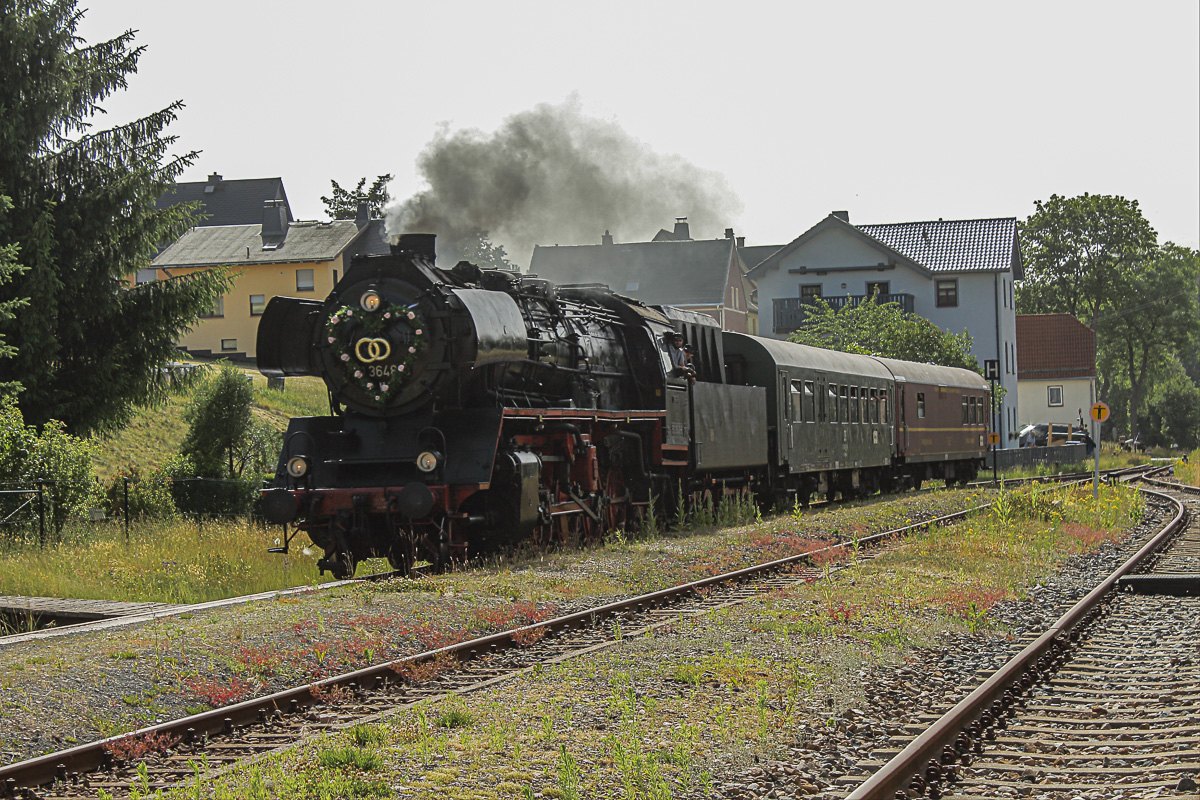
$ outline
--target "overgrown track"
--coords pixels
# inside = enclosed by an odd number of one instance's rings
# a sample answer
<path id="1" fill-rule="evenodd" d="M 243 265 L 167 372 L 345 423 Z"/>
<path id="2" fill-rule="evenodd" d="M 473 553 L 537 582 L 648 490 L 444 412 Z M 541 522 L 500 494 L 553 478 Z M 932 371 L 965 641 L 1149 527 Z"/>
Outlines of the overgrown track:
<path id="1" fill-rule="evenodd" d="M 1196 785 L 1190 777 L 1200 774 L 1200 658 L 1196 645 L 1200 627 L 1200 526 L 1195 514 L 1200 490 L 1172 485 L 1166 492 L 1146 490 L 1151 497 L 1170 506 L 1173 516 L 1159 533 L 1030 645 L 932 725 L 851 794 L 849 800 L 922 797 L 971 798 L 1006 796 L 1077 797 L 1089 792 L 1153 793 Z M 1161 485 L 1160 481 L 1140 475 L 1138 479 Z"/>
<path id="2" fill-rule="evenodd" d="M 0 798 L 95 798 L 101 788 L 115 797 L 129 796 L 132 785 L 143 791 L 175 786 L 195 776 L 197 767 L 209 778 L 234 764 L 295 743 L 313 734 L 368 721 L 418 701 L 452 692 L 460 694 L 481 689 L 523 673 L 537 665 L 568 659 L 614 644 L 618 639 L 675 623 L 679 617 L 701 614 L 784 586 L 815 580 L 830 571 L 813 566 L 851 548 L 868 548 L 859 558 L 872 557 L 869 548 L 907 534 L 960 519 L 988 507 L 983 505 L 965 511 L 670 588 L 379 665 L 153 727 L 0 768 Z"/>

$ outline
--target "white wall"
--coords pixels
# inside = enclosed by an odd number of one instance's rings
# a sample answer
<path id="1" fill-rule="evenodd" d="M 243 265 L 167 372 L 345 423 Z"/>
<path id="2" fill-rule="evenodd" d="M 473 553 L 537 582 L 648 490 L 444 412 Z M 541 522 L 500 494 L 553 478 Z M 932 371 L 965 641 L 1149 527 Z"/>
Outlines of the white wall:
<path id="1" fill-rule="evenodd" d="M 1061 423 L 1078 424 L 1081 413 L 1086 425 L 1090 425 L 1089 416 L 1090 407 L 1095 401 L 1095 387 L 1094 380 L 1090 378 L 1074 378 L 1070 379 L 1023 380 L 1018 383 L 1019 404 L 1021 417 L 1021 426 L 1037 423 Z M 1063 405 L 1059 407 L 1050 407 L 1048 401 L 1048 390 L 1049 386 L 1061 386 L 1063 390 Z"/>

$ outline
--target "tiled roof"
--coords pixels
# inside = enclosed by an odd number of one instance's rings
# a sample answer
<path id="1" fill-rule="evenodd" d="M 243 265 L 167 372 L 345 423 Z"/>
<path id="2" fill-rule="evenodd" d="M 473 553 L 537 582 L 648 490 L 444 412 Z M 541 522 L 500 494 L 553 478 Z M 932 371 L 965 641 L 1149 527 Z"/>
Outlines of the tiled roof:
<path id="1" fill-rule="evenodd" d="M 716 305 L 723 302 L 730 260 L 734 257 L 735 242 L 731 239 L 693 240 L 571 246 L 535 246 L 529 271 L 558 284 L 603 283 L 615 291 L 649 304 L 694 305 Z"/>
<path id="2" fill-rule="evenodd" d="M 752 269 L 764 260 L 782 248 L 785 245 L 779 244 L 773 245 L 756 245 L 739 247 L 738 251 L 743 264 L 748 271 Z"/>
<path id="3" fill-rule="evenodd" d="M 199 201 L 203 205 L 199 213 L 206 216 L 196 224 L 203 226 L 257 225 L 262 223 L 264 202 L 270 200 L 282 200 L 288 204 L 281 177 L 253 179 L 224 179 L 214 175 L 215 180 L 176 183 L 173 188 L 158 199 L 157 206 L 162 209 L 182 202 Z M 288 221 L 294 219 L 288 206 Z"/>
<path id="4" fill-rule="evenodd" d="M 1022 278 L 1017 250 L 1016 218 L 996 218 L 971 220 L 945 220 L 868 225 L 855 225 L 859 230 L 934 272 L 1000 271 L 1012 268 L 1016 279 Z"/>
<path id="5" fill-rule="evenodd" d="M 354 220 L 335 220 L 328 222 L 294 222 L 290 224 L 284 241 L 277 249 L 263 250 L 260 224 L 192 228 L 158 255 L 153 262 L 154 267 L 208 266 L 317 261 L 331 260 L 347 250 L 351 254 L 388 253 L 383 220 L 373 220 L 361 230 Z"/>
<path id="6" fill-rule="evenodd" d="M 1018 380 L 1037 380 L 1067 378 L 1092 377 L 1096 376 L 1096 343 L 1094 331 L 1069 314 L 1039 314 L 1035 315 L 1017 315 L 1016 321 Z"/>

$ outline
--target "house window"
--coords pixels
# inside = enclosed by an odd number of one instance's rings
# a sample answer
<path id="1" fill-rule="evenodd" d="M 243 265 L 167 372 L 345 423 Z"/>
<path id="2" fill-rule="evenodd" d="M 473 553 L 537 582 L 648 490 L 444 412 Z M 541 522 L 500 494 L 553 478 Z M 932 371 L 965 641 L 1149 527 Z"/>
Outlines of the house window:
<path id="1" fill-rule="evenodd" d="M 821 297 L 821 284 L 801 284 L 799 288 L 800 290 L 800 299 L 803 304 L 814 304 L 817 299 Z"/>
<path id="2" fill-rule="evenodd" d="M 143 268 L 136 270 L 135 285 L 140 286 L 155 281 L 156 279 L 157 270 L 153 268 Z"/>
<path id="3" fill-rule="evenodd" d="M 332 270 L 332 280 L 335 287 L 339 280 L 339 270 Z"/>
<path id="4" fill-rule="evenodd" d="M 889 288 L 891 282 L 885 281 L 868 281 L 866 284 L 866 297 L 878 296 L 880 302 L 884 297 L 890 293 Z"/>
<path id="5" fill-rule="evenodd" d="M 922 392 L 917 392 L 916 399 L 917 415 L 918 419 L 925 418 L 925 394 Z"/>
<path id="6" fill-rule="evenodd" d="M 259 294 L 252 294 L 250 297 L 250 312 L 251 316 L 258 316 L 263 314 L 266 304 L 265 295 Z"/>
<path id="7" fill-rule="evenodd" d="M 936 307 L 958 307 L 958 284 L 957 279 L 939 279 L 935 281 L 936 291 Z"/>
<path id="8" fill-rule="evenodd" d="M 237 339 L 221 339 L 221 351 L 228 352 L 236 351 L 238 349 L 237 344 Z"/>
<path id="9" fill-rule="evenodd" d="M 1061 407 L 1064 405 L 1063 398 L 1063 386 L 1059 385 L 1048 386 L 1048 405 L 1051 407 Z"/>
<path id="10" fill-rule="evenodd" d="M 312 291 L 315 289 L 314 274 L 314 269 L 298 269 L 296 272 L 296 291 Z"/>
<path id="11" fill-rule="evenodd" d="M 739 301 L 739 289 L 736 287 L 730 287 L 731 303 L 731 308 L 735 309 L 735 310 L 740 308 Z"/>
<path id="12" fill-rule="evenodd" d="M 213 306 L 207 312 L 200 315 L 203 318 L 221 318 L 224 316 L 223 309 L 223 296 L 217 298 Z"/>

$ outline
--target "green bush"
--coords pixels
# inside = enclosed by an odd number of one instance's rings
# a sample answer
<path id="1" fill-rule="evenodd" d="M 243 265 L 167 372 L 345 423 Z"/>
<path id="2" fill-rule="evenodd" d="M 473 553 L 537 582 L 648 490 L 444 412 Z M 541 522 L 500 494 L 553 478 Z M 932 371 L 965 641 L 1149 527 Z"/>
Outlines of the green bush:
<path id="1" fill-rule="evenodd" d="M 190 516 L 206 518 L 245 515 L 249 513 L 258 494 L 259 482 L 252 478 L 214 478 L 198 476 L 195 465 L 188 457 L 180 455 L 172 458 L 163 469 L 171 484 L 171 493 L 175 506 L 180 513 Z"/>
<path id="2" fill-rule="evenodd" d="M 128 511 L 130 519 L 168 519 L 176 516 L 177 510 L 172 493 L 171 480 L 162 468 L 143 475 L 138 467 L 130 465 L 121 471 L 108 486 L 106 496 L 107 504 L 106 508 L 109 516 L 123 516 L 125 512 L 125 481 L 128 480 Z"/>
<path id="3" fill-rule="evenodd" d="M 96 449 L 94 442 L 67 434 L 64 424 L 54 419 L 46 423 L 41 431 L 26 425 L 22 414 L 12 398 L 0 399 L 0 479 L 9 488 L 33 489 L 40 483 L 44 485 L 47 499 L 47 519 L 57 533 L 61 531 L 68 518 L 85 516 L 89 508 L 96 504 L 99 493 L 92 464 Z M 0 504 L 0 511 L 6 517 L 26 501 L 28 497 L 14 496 Z"/>

